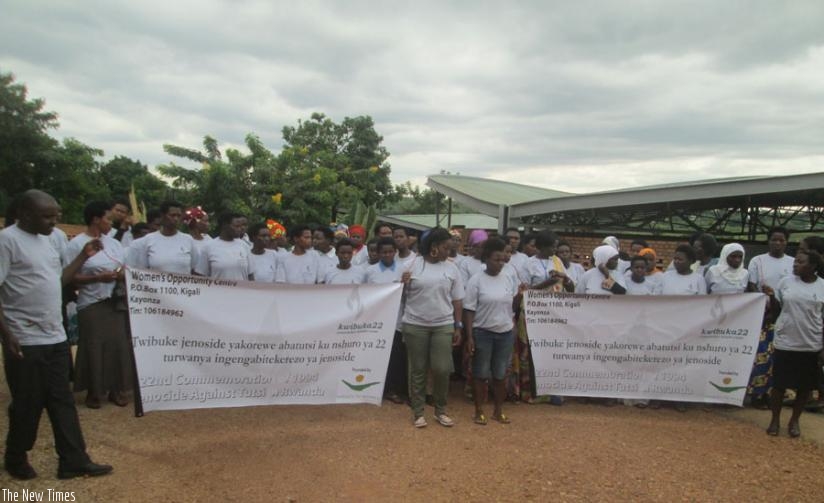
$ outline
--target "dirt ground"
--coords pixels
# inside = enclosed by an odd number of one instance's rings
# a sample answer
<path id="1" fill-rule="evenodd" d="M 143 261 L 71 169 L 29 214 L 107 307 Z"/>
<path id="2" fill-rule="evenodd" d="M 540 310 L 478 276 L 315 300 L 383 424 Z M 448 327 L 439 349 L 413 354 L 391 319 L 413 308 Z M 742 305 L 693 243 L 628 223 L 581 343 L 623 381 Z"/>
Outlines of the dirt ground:
<path id="1" fill-rule="evenodd" d="M 98 411 L 77 405 L 89 450 L 95 461 L 113 464 L 116 471 L 107 477 L 57 481 L 52 435 L 45 415 L 41 424 L 40 437 L 29 457 L 40 477 L 23 483 L 0 473 L 0 487 L 16 491 L 53 489 L 73 492 L 75 501 L 463 501 L 770 501 L 824 501 L 821 470 L 824 465 L 824 414 L 806 414 L 802 418 L 802 438 L 769 437 L 763 432 L 769 418 L 767 411 L 695 407 L 683 414 L 671 409 L 654 410 L 572 403 L 563 406 L 507 404 L 512 424 L 479 426 L 471 423 L 472 407 L 460 394 L 461 383 L 453 383 L 450 410 L 458 424 L 449 430 L 433 422 L 422 430 L 413 429 L 408 407 L 397 405 L 280 406 L 149 413 L 136 419 L 130 409 L 107 404 Z M 10 398 L 4 381 L 0 385 L 0 406 L 5 407 Z"/>

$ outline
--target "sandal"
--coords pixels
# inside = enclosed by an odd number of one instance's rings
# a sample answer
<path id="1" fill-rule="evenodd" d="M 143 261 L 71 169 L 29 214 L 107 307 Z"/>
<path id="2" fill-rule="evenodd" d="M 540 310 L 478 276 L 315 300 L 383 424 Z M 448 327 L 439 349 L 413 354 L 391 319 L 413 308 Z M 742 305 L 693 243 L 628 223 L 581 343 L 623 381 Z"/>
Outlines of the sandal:
<path id="1" fill-rule="evenodd" d="M 487 417 L 482 413 L 474 415 L 473 420 L 474 423 L 480 425 L 487 425 L 488 423 Z"/>
<path id="2" fill-rule="evenodd" d="M 501 415 L 494 415 L 493 414 L 492 419 L 502 424 L 507 424 L 511 423 L 511 420 L 503 413 L 499 414 Z"/>

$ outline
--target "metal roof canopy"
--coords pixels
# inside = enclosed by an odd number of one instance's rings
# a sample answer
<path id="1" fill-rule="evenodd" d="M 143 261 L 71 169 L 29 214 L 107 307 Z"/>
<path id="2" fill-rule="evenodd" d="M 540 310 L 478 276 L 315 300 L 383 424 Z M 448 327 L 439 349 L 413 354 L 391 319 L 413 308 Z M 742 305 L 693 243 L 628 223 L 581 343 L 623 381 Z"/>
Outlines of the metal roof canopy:
<path id="1" fill-rule="evenodd" d="M 757 234 L 771 226 L 793 224 L 794 229 L 809 232 L 820 230 L 824 217 L 824 172 L 787 176 L 730 178 L 632 188 L 585 194 L 572 194 L 554 191 L 540 200 L 531 199 L 535 192 L 526 192 L 519 198 L 506 193 L 525 186 L 487 179 L 482 191 L 464 192 L 475 188 L 474 178 L 451 175 L 430 176 L 429 185 L 434 189 L 484 213 L 496 216 L 504 215 L 523 222 L 565 226 L 569 228 L 616 229 L 647 234 L 660 234 L 662 222 L 670 227 L 666 232 L 702 230 L 727 235 L 746 235 L 753 241 Z M 508 223 L 501 218 L 502 225 L 507 227 Z M 498 197 L 486 197 L 490 192 Z"/>
<path id="2" fill-rule="evenodd" d="M 436 214 L 414 214 L 412 215 L 379 215 L 377 220 L 393 225 L 410 228 L 420 231 L 424 231 L 432 228 L 436 226 Z M 451 217 L 451 223 L 453 227 L 463 227 L 469 229 L 498 229 L 498 220 L 496 218 L 481 214 L 455 214 L 453 213 Z M 439 225 L 445 228 L 448 217 L 446 214 L 439 214 Z"/>
<path id="3" fill-rule="evenodd" d="M 510 206 L 531 201 L 548 200 L 552 198 L 574 195 L 570 193 L 515 183 L 482 178 L 458 175 L 430 175 L 427 180 L 427 185 L 436 191 L 458 202 L 489 216 L 498 217 L 501 206 Z"/>
<path id="4" fill-rule="evenodd" d="M 511 217 L 519 218 L 563 211 L 590 210 L 596 209 L 629 207 L 640 208 L 646 205 L 658 206 L 665 205 L 704 209 L 728 207 L 732 203 L 745 203 L 749 206 L 762 206 L 769 207 L 806 205 L 816 201 L 815 196 L 824 192 L 824 173 L 768 177 L 759 177 L 707 180 L 691 183 L 642 187 L 577 195 L 540 201 L 535 201 L 511 205 Z"/>

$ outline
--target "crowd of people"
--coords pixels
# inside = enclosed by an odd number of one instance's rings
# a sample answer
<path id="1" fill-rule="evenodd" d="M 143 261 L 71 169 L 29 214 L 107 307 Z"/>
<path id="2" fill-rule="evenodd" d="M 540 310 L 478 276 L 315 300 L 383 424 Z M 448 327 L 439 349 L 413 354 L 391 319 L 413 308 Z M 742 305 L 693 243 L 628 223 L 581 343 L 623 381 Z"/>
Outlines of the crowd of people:
<path id="1" fill-rule="evenodd" d="M 12 400 L 5 469 L 18 478 L 35 476 L 27 460 L 42 407 L 48 410 L 54 424 L 72 424 L 69 428 L 54 427 L 62 475 L 108 473 L 112 468 L 92 463 L 85 453 L 71 393 L 54 391 L 69 380 L 68 370 L 58 375 L 33 364 L 34 355 L 48 346 L 49 369 L 70 357 L 60 310 L 69 301 L 75 302 L 80 335 L 72 380 L 75 392 L 86 391 L 85 406 L 96 410 L 106 401 L 125 407 L 135 382 L 131 353 L 123 272 L 129 267 L 207 276 L 220 279 L 293 284 L 353 284 L 399 282 L 405 283 L 386 380 L 386 399 L 411 406 L 414 427 L 426 427 L 425 406 L 434 405 L 434 419 L 443 426 L 455 425 L 446 408 L 450 377 L 456 373 L 467 378 L 467 394 L 475 403 L 474 423 L 511 422 L 503 409 L 506 399 L 563 405 L 562 396 L 536 396 L 534 373 L 521 301 L 525 289 L 549 289 L 560 292 L 620 295 L 694 295 L 762 292 L 770 297 L 748 392 L 751 403 L 771 407 L 773 417 L 768 434 L 777 435 L 785 389 L 796 389 L 797 397 L 787 431 L 792 437 L 800 434 L 799 417 L 811 392 L 821 385 L 820 356 L 824 323 L 823 239 L 808 236 L 801 242 L 795 258 L 786 255 L 789 231 L 779 227 L 768 231 L 769 252 L 752 258 L 745 267 L 745 248 L 737 242 L 720 247 L 712 235 L 699 233 L 677 247 L 670 264 L 660 264 L 655 251 L 642 239 L 632 241 L 626 254 L 616 237 L 609 236 L 591 252 L 592 266 L 588 270 L 573 260 L 573 246 L 546 230 L 524 235 L 513 227 L 498 237 L 484 230 L 432 229 L 417 236 L 407 229 L 378 222 L 367 242 L 368 231 L 359 225 L 293 226 L 288 230 L 275 220 L 250 224 L 244 214 L 220 213 L 212 230 L 208 212 L 169 200 L 147 215 L 147 223 L 130 223 L 128 203 L 90 202 L 84 209 L 85 230 L 70 240 L 55 227 L 60 208 L 48 194 L 30 190 L 12 207 L 0 236 L 0 331 Z M 493 412 L 487 417 L 484 407 L 491 389 Z M 630 403 L 640 407 L 661 405 L 637 400 Z M 60 295 L 58 277 L 68 286 Z"/>

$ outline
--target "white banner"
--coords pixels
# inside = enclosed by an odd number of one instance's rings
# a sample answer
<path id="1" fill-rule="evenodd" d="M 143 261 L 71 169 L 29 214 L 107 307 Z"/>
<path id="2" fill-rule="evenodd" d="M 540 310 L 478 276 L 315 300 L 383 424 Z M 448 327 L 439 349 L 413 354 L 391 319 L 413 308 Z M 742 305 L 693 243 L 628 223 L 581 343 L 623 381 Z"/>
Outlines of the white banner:
<path id="1" fill-rule="evenodd" d="M 535 369 L 537 394 L 667 400 L 687 402 L 706 402 L 742 405 L 758 342 L 766 297 L 759 293 L 731 295 L 679 296 L 578 295 L 529 290 L 524 298 L 527 327 Z"/>
<path id="2" fill-rule="evenodd" d="M 380 405 L 402 290 L 401 283 L 381 285 L 282 285 L 214 280 L 210 278 L 131 269 L 126 274 L 132 336 L 144 411 L 281 404 L 369 403 Z"/>

